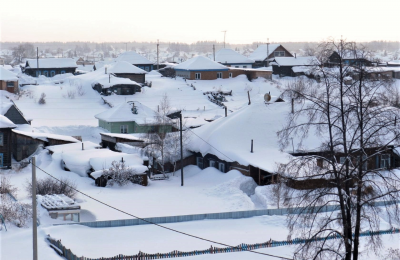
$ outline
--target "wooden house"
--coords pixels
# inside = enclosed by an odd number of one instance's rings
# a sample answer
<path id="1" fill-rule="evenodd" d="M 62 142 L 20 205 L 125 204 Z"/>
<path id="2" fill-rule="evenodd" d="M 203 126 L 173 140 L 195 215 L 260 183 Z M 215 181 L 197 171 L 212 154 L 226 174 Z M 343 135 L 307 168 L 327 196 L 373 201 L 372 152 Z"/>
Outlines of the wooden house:
<path id="1" fill-rule="evenodd" d="M 182 77 L 186 79 L 193 80 L 213 80 L 221 78 L 226 78 L 233 77 L 233 74 L 230 74 L 229 68 L 210 59 L 206 57 L 202 56 L 197 56 L 193 58 L 173 67 L 176 73 L 176 76 Z"/>
<path id="2" fill-rule="evenodd" d="M 96 80 L 92 84 L 92 88 L 99 92 L 100 94 L 105 95 L 109 95 L 113 94 L 120 95 L 132 95 L 137 92 L 141 92 L 141 85 L 138 83 L 127 78 L 122 78 L 115 75 L 111 73 L 100 73 Z"/>
<path id="3" fill-rule="evenodd" d="M 111 73 L 118 77 L 123 78 L 127 78 L 138 83 L 145 83 L 145 76 L 148 72 L 133 65 L 125 61 L 118 61 L 104 66 L 103 68 L 106 74 L 107 73 Z"/>
<path id="4" fill-rule="evenodd" d="M 224 48 L 215 53 L 215 61 L 224 65 L 228 67 L 239 68 L 252 68 L 255 61 L 244 56 L 231 49 L 225 48 Z"/>
<path id="5" fill-rule="evenodd" d="M 341 62 L 343 65 L 354 66 L 371 66 L 373 65 L 371 61 L 365 56 L 361 53 L 357 51 L 349 51 L 342 55 L 342 58 L 335 50 L 329 57 L 327 61 L 324 65 L 324 66 L 329 67 L 333 67 L 338 66 Z"/>
<path id="6" fill-rule="evenodd" d="M 18 77 L 12 72 L 2 67 L 0 67 L 0 90 L 4 90 L 9 92 L 12 93 L 17 93 L 18 91 Z"/>
<path id="7" fill-rule="evenodd" d="M 27 59 L 25 66 L 23 70 L 24 73 L 33 77 L 37 77 L 43 75 L 47 77 L 52 77 L 59 74 L 71 73 L 75 73 L 77 65 L 74 59 L 70 58 L 50 58 L 46 59 Z"/>
<path id="8" fill-rule="evenodd" d="M 114 60 L 117 61 L 125 61 L 139 68 L 148 72 L 154 69 L 153 68 L 154 63 L 143 56 L 133 51 L 129 51 L 121 54 Z"/>
<path id="9" fill-rule="evenodd" d="M 101 137 L 101 144 L 102 148 L 108 148 L 113 151 L 117 151 L 116 147 L 117 143 L 126 144 L 137 147 L 144 147 L 146 144 L 144 140 L 143 139 L 133 135 L 129 134 L 125 134 L 107 133 L 100 133 Z"/>
<path id="10" fill-rule="evenodd" d="M 280 44 L 274 44 L 266 43 L 268 44 L 263 44 L 258 46 L 256 50 L 255 50 L 249 55 L 249 59 L 251 59 L 255 61 L 254 65 L 253 66 L 254 68 L 263 67 L 268 67 L 271 60 L 272 59 L 276 57 L 293 57 L 293 55 L 285 48 Z"/>
<path id="11" fill-rule="evenodd" d="M 303 71 L 308 68 L 313 68 L 311 67 L 319 66 L 320 64 L 317 58 L 313 56 L 302 57 L 298 57 L 294 56 L 296 57 L 277 57 L 273 58 L 270 64 L 272 65 L 273 70 L 273 74 L 281 76 L 293 76 L 291 77 L 297 76 L 302 74 L 301 71 Z M 295 69 L 299 68 L 302 70 L 297 70 Z"/>
<path id="12" fill-rule="evenodd" d="M 10 169 L 12 164 L 12 129 L 17 127 L 17 126 L 4 116 L 0 115 L 0 168 L 6 168 Z"/>
<path id="13" fill-rule="evenodd" d="M 99 126 L 107 130 L 112 133 L 121 133 L 125 134 L 136 133 L 148 133 L 154 132 L 165 133 L 173 131 L 173 125 L 168 123 L 169 124 L 160 125 L 155 118 L 158 113 L 144 105 L 139 102 L 134 102 L 122 103 L 120 106 L 116 106 L 101 113 L 94 116 L 99 120 Z"/>
<path id="14" fill-rule="evenodd" d="M 79 140 L 73 137 L 53 134 L 22 131 L 13 129 L 12 132 L 12 152 L 15 160 L 20 161 L 28 157 L 34 153 L 39 147 L 44 147 L 64 144 L 75 143 L 81 142 Z"/>

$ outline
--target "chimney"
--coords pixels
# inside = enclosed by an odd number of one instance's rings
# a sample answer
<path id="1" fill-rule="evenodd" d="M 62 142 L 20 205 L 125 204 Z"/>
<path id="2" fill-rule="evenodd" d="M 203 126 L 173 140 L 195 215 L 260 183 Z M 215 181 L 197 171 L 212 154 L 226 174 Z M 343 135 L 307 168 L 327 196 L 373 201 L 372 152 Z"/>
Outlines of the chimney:
<path id="1" fill-rule="evenodd" d="M 297 58 L 296 52 L 295 54 L 294 52 L 295 58 Z"/>
<path id="2" fill-rule="evenodd" d="M 37 49 L 37 70 L 39 67 L 39 59 L 38 46 Z"/>
<path id="3" fill-rule="evenodd" d="M 253 138 L 251 141 L 251 153 L 253 153 Z"/>
<path id="4" fill-rule="evenodd" d="M 82 141 L 82 150 L 84 150 L 84 143 Z"/>

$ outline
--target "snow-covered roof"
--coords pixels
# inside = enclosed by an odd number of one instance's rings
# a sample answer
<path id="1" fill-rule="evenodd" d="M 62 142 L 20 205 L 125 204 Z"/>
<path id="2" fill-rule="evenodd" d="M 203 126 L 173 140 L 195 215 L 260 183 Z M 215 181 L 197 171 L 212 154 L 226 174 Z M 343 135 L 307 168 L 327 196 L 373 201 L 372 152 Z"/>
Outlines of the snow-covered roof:
<path id="1" fill-rule="evenodd" d="M 135 141 L 140 141 L 144 142 L 144 139 L 134 134 L 126 134 L 110 133 L 99 133 L 102 135 L 112 137 L 125 139 Z"/>
<path id="2" fill-rule="evenodd" d="M 251 71 L 265 71 L 272 72 L 273 70 L 272 66 L 270 66 L 268 67 L 251 68 L 241 68 L 229 67 L 230 70 L 236 70 Z"/>
<path id="3" fill-rule="evenodd" d="M 0 80 L 7 81 L 18 81 L 18 77 L 12 72 L 6 69 L 1 66 L 0 67 Z"/>
<path id="4" fill-rule="evenodd" d="M 96 76 L 96 80 L 94 80 L 93 84 L 100 84 L 104 90 L 105 89 L 106 89 L 116 85 L 135 85 L 139 86 L 141 85 L 134 81 L 133 81 L 128 78 L 124 78 L 118 77 L 112 75 L 101 73 L 97 78 Z M 97 69 L 96 72 L 98 71 Z"/>
<path id="5" fill-rule="evenodd" d="M 179 70 L 198 71 L 225 71 L 229 68 L 216 62 L 206 57 L 202 56 L 197 56 L 184 62 L 174 67 L 175 70 Z"/>
<path id="6" fill-rule="evenodd" d="M 301 66 L 318 65 L 320 64 L 318 60 L 315 56 L 307 56 L 305 57 L 275 57 L 274 59 L 278 66 Z"/>
<path id="7" fill-rule="evenodd" d="M 87 150 L 100 148 L 102 147 L 98 144 L 89 141 L 85 141 L 83 142 L 75 143 L 59 145 L 49 146 L 46 147 L 46 149 L 52 152 L 56 153 L 60 153 L 73 151 L 77 151 L 82 150 L 82 143 L 85 150 Z"/>
<path id="8" fill-rule="evenodd" d="M 132 64 L 154 64 L 154 62 L 152 62 L 143 56 L 133 51 L 129 51 L 127 52 L 122 53 L 114 60 L 117 61 L 126 61 Z M 96 67 L 97 69 L 97 66 Z"/>
<path id="9" fill-rule="evenodd" d="M 138 124 L 150 124 L 155 122 L 155 118 L 156 112 L 148 107 L 144 105 L 139 102 L 135 101 L 134 105 L 137 109 L 137 115 L 132 112 L 133 107 L 131 103 L 122 103 L 122 104 L 109 109 L 99 114 L 95 115 L 95 118 L 109 122 L 135 122 Z"/>
<path id="10" fill-rule="evenodd" d="M 40 202 L 43 207 L 49 210 L 72 209 L 80 209 L 80 206 L 72 199 L 63 194 L 53 194 L 51 195 L 37 195 L 37 198 Z"/>
<path id="11" fill-rule="evenodd" d="M 284 163 L 288 162 L 289 154 L 280 151 L 277 138 L 276 133 L 282 126 L 285 115 L 289 110 L 290 105 L 286 102 L 276 103 L 265 105 L 263 101 L 258 103 L 253 103 L 231 114 L 227 117 L 222 117 L 201 127 L 191 130 L 203 139 L 193 135 L 187 149 L 196 152 L 200 152 L 203 156 L 209 153 L 229 162 L 236 161 L 244 166 L 251 165 L 273 173 L 276 169 L 276 163 Z M 251 140 L 254 140 L 254 153 L 250 153 Z"/>
<path id="12" fill-rule="evenodd" d="M 114 155 L 105 157 L 94 157 L 89 160 L 90 164 L 95 171 L 103 170 L 105 169 L 109 169 L 112 165 L 113 161 L 121 162 L 123 158 L 123 160 L 125 164 L 125 166 L 134 167 L 136 168 L 138 174 L 145 172 L 145 171 L 149 169 L 147 167 L 143 165 L 143 159 L 137 154 L 115 153 Z M 141 166 L 139 167 L 135 167 L 136 166 Z"/>
<path id="13" fill-rule="evenodd" d="M 0 128 L 13 128 L 17 127 L 13 122 L 4 116 L 2 115 L 0 115 Z"/>
<path id="14" fill-rule="evenodd" d="M 386 64 L 391 65 L 400 66 L 400 60 L 393 60 L 391 61 L 390 61 Z"/>
<path id="15" fill-rule="evenodd" d="M 252 59 L 256 61 L 262 61 L 264 60 L 280 46 L 282 45 L 280 44 L 262 44 L 264 45 L 259 45 L 257 49 L 249 55 L 249 58 Z"/>
<path id="16" fill-rule="evenodd" d="M 49 58 L 47 59 L 39 59 L 39 68 L 77 68 L 77 65 L 74 59 L 70 58 Z M 35 69 L 38 68 L 37 63 L 37 59 L 27 59 L 26 62 L 26 68 L 31 68 Z"/>
<path id="17" fill-rule="evenodd" d="M 107 72 L 110 73 L 117 73 L 138 74 L 144 74 L 148 73 L 146 71 L 139 68 L 126 61 L 117 61 L 115 62 L 105 66 L 107 66 Z M 96 69 L 98 69 L 97 67 L 96 65 Z"/>
<path id="18" fill-rule="evenodd" d="M 42 140 L 43 141 L 48 142 L 48 139 L 52 139 L 66 141 L 75 143 L 79 142 L 80 144 L 80 141 L 70 136 L 53 134 L 46 133 L 30 132 L 22 131 L 13 129 L 12 131 L 18 134 L 30 137 L 34 139 Z"/>
<path id="19" fill-rule="evenodd" d="M 225 48 L 218 51 L 215 55 L 215 61 L 225 64 L 233 64 L 254 63 L 254 60 L 248 58 L 242 55 L 231 49 L 229 49 Z"/>

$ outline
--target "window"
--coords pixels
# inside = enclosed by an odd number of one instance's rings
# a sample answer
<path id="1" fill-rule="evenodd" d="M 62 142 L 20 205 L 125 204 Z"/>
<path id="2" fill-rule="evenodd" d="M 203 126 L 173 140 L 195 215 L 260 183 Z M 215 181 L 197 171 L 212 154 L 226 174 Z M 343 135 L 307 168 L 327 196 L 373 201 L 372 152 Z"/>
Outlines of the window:
<path id="1" fill-rule="evenodd" d="M 0 167 L 3 167 L 3 153 L 0 153 Z"/>
<path id="2" fill-rule="evenodd" d="M 364 155 L 362 157 L 363 162 L 362 166 L 362 170 L 365 171 L 367 170 L 367 157 L 368 156 Z M 357 156 L 357 160 L 356 164 L 358 168 L 359 165 L 359 162 L 360 156 Z"/>
<path id="3" fill-rule="evenodd" d="M 235 66 L 235 68 L 239 68 L 239 66 Z"/>
<path id="4" fill-rule="evenodd" d="M 275 51 L 274 53 L 275 57 L 284 57 L 285 56 L 285 52 L 283 51 Z"/>
<path id="5" fill-rule="evenodd" d="M 3 146 L 4 144 L 4 137 L 3 133 L 0 133 L 0 146 Z"/>
<path id="6" fill-rule="evenodd" d="M 209 167 L 215 167 L 216 166 L 216 162 L 213 160 L 209 160 Z"/>
<path id="7" fill-rule="evenodd" d="M 59 73 L 64 74 L 65 74 L 65 71 L 63 70 Z"/>
<path id="8" fill-rule="evenodd" d="M 36 72 L 36 77 L 40 76 L 41 75 L 41 71 L 39 70 L 37 71 Z"/>
<path id="9" fill-rule="evenodd" d="M 47 77 L 48 77 L 48 71 L 43 71 L 43 75 Z"/>
<path id="10" fill-rule="evenodd" d="M 381 160 L 380 167 L 383 168 L 389 168 L 390 166 L 390 155 L 386 154 L 382 154 L 381 156 Z"/>
<path id="11" fill-rule="evenodd" d="M 199 79 L 200 81 L 201 77 L 201 73 L 195 73 L 195 79 Z"/>
<path id="12" fill-rule="evenodd" d="M 145 71 L 149 71 L 149 67 L 147 65 L 145 68 Z"/>
<path id="13" fill-rule="evenodd" d="M 121 125 L 120 128 L 120 132 L 123 133 L 128 133 L 128 126 L 126 125 Z"/>
<path id="14" fill-rule="evenodd" d="M 244 64 L 243 68 L 247 68 L 246 64 L 245 66 Z"/>
<path id="15" fill-rule="evenodd" d="M 232 73 L 229 73 L 229 78 L 232 78 Z"/>
<path id="16" fill-rule="evenodd" d="M 222 78 L 222 72 L 217 72 L 217 78 Z"/>
<path id="17" fill-rule="evenodd" d="M 55 71 L 51 71 L 50 73 L 51 77 L 55 76 Z"/>
<path id="18" fill-rule="evenodd" d="M 345 164 L 346 158 L 347 157 L 340 157 L 340 164 Z"/>
<path id="19" fill-rule="evenodd" d="M 221 172 L 225 173 L 225 164 L 223 163 L 219 163 L 219 168 L 218 168 Z"/>
<path id="20" fill-rule="evenodd" d="M 8 82 L 7 83 L 7 87 L 9 87 L 13 88 L 14 86 L 14 82 L 10 81 Z"/>
<path id="21" fill-rule="evenodd" d="M 196 163 L 199 168 L 202 169 L 203 169 L 203 158 L 201 157 L 197 157 L 196 159 Z"/>

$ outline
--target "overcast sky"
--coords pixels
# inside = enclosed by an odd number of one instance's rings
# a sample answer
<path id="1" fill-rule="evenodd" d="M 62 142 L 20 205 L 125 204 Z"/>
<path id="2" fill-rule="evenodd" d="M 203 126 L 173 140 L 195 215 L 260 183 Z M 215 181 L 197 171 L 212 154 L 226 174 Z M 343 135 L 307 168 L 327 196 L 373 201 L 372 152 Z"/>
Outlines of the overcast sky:
<path id="1" fill-rule="evenodd" d="M 383 40 L 400 41 L 400 0 L 293 0 L 248 0 L 244 1 L 214 0 L 114 0 L 110 1 L 80 0 L 57 1 L 51 0 L 2 0 L 0 9 L 0 41 L 94 41 L 99 42 L 122 41 L 170 41 L 191 43 L 201 40 L 212 40 L 223 41 L 223 31 L 227 30 L 226 41 L 232 43 L 251 43 L 257 41 L 266 42 L 268 37 L 273 42 L 296 41 L 318 41 L 331 37 L 340 38 L 342 34 L 347 40 L 358 41 Z"/>

